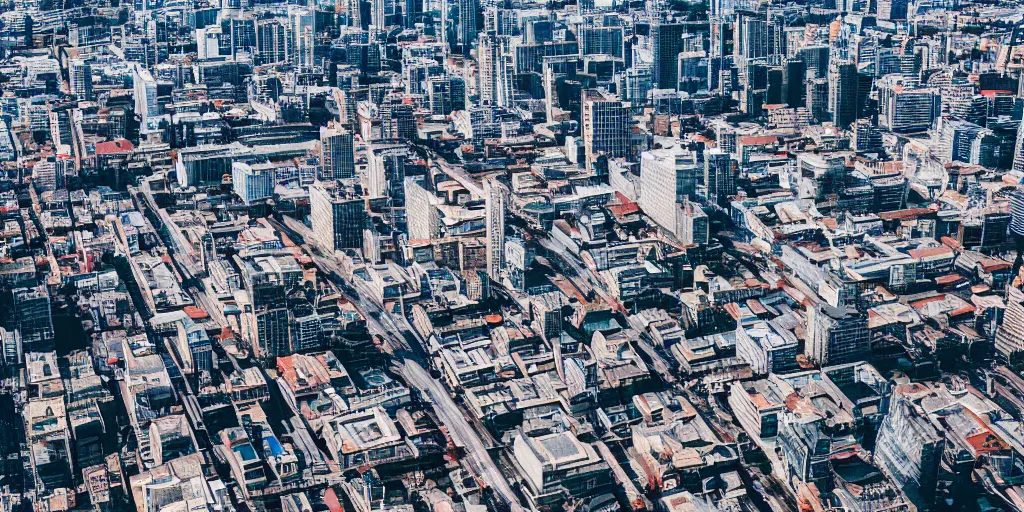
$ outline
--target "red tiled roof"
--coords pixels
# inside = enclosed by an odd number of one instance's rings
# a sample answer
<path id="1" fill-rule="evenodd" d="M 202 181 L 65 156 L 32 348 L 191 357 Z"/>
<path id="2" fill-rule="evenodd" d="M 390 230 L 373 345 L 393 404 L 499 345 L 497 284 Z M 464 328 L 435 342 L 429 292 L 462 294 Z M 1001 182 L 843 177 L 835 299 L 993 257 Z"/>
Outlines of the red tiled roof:
<path id="1" fill-rule="evenodd" d="M 778 138 L 775 136 L 764 135 L 766 136 L 751 136 L 743 137 L 740 141 L 742 145 L 764 145 L 773 144 L 778 142 Z"/>
<path id="2" fill-rule="evenodd" d="M 953 250 L 946 246 L 937 246 L 933 247 L 914 249 L 907 252 L 912 257 L 920 259 L 921 258 L 926 258 L 938 256 L 953 255 Z"/>
<path id="3" fill-rule="evenodd" d="M 119 140 L 98 143 L 96 144 L 95 151 L 96 155 L 121 154 L 130 152 L 134 149 L 134 145 L 129 141 L 125 139 L 117 139 Z"/>

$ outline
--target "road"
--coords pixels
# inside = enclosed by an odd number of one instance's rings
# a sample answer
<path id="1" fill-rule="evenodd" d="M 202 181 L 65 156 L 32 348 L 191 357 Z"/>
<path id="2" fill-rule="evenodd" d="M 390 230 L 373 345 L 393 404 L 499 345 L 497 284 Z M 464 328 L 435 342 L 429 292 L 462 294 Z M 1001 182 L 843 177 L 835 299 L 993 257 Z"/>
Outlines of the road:
<path id="1" fill-rule="evenodd" d="M 445 425 L 455 442 L 464 447 L 466 454 L 465 461 L 468 468 L 482 483 L 492 488 L 510 507 L 513 512 L 525 512 L 508 481 L 488 452 L 486 446 L 441 382 L 431 376 L 418 359 L 417 352 L 409 343 L 409 338 L 421 341 L 404 317 L 393 315 L 368 298 L 364 283 L 351 283 L 342 275 L 340 262 L 333 254 L 329 255 L 318 247 L 303 244 L 316 266 L 338 285 L 342 294 L 350 301 L 365 318 L 370 332 L 381 336 L 390 346 L 397 356 L 394 365 L 396 372 L 409 385 L 430 401 L 439 420 Z M 273 225 L 295 240 L 314 240 L 308 227 L 285 216 L 284 222 L 271 221 Z M 348 293 L 351 288 L 359 292 L 358 297 Z"/>
<path id="2" fill-rule="evenodd" d="M 501 496 L 514 512 L 526 511 L 519 504 L 518 500 L 507 480 L 491 457 L 479 436 L 463 415 L 458 405 L 453 401 L 446 388 L 418 363 L 407 359 L 396 363 L 397 371 L 409 385 L 417 389 L 432 403 L 439 418 L 446 426 L 455 443 L 463 446 L 467 454 L 465 461 L 470 470 L 483 482 L 488 485 Z"/>

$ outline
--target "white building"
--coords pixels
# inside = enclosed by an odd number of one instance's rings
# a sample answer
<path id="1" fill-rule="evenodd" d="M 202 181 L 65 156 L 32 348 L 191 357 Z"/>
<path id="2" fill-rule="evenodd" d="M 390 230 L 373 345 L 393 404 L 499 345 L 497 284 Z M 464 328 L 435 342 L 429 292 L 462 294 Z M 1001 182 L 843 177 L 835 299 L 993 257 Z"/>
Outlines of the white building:
<path id="1" fill-rule="evenodd" d="M 233 192 L 241 198 L 244 204 L 248 206 L 256 202 L 273 197 L 274 189 L 274 168 L 272 164 L 251 165 L 240 162 L 234 162 L 232 166 L 232 184 Z"/>

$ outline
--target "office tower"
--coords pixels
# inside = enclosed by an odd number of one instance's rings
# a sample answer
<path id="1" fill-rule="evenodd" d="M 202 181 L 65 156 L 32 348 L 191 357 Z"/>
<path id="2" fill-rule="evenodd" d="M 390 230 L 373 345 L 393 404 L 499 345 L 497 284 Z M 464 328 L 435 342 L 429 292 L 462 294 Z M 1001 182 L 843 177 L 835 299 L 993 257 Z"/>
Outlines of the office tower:
<path id="1" fill-rule="evenodd" d="M 641 154 L 640 177 L 640 189 L 649 193 L 640 195 L 639 206 L 650 219 L 681 240 L 684 220 L 680 212 L 680 205 L 696 197 L 697 182 L 701 171 L 695 161 L 695 155 L 684 151 L 677 146 L 669 148 L 649 150 Z"/>
<path id="2" fill-rule="evenodd" d="M 50 297 L 46 289 L 41 286 L 37 287 L 20 288 L 12 290 L 13 324 L 20 334 L 21 340 L 26 352 L 30 352 L 42 347 L 36 345 L 52 342 L 54 338 L 54 331 L 52 317 Z"/>
<path id="3" fill-rule="evenodd" d="M 513 288 L 521 292 L 526 291 L 526 273 L 533 261 L 535 255 L 531 245 L 521 238 L 510 238 L 505 245 L 505 262 L 509 281 Z"/>
<path id="4" fill-rule="evenodd" d="M 321 180 L 343 179 L 355 177 L 353 134 L 340 126 L 320 127 L 321 157 Z"/>
<path id="5" fill-rule="evenodd" d="M 363 231 L 366 221 L 366 213 L 364 201 L 351 190 L 344 189 L 337 185 L 318 182 L 310 186 L 310 219 L 313 232 L 322 246 L 330 250 L 358 249 L 362 248 Z"/>
<path id="6" fill-rule="evenodd" d="M 807 81 L 806 88 L 806 106 L 809 111 L 815 120 L 819 122 L 827 121 L 829 117 L 828 108 L 828 100 L 829 84 L 827 79 L 823 78 L 816 78 Z"/>
<path id="7" fill-rule="evenodd" d="M 405 146 L 387 146 L 372 148 L 368 156 L 365 187 L 367 195 L 372 198 L 379 197 L 389 198 L 392 206 L 403 206 L 405 202 L 404 186 L 405 174 L 405 163 L 408 158 L 408 152 Z"/>
<path id="8" fill-rule="evenodd" d="M 378 30 L 382 30 L 388 25 L 387 20 L 387 0 L 370 0 L 370 26 Z"/>
<path id="9" fill-rule="evenodd" d="M 486 248 L 487 274 L 492 280 L 500 282 L 500 276 L 504 261 L 505 253 L 505 213 L 507 201 L 507 190 L 505 186 L 493 179 L 484 181 L 484 187 L 486 214 L 486 230 L 487 244 Z"/>
<path id="10" fill-rule="evenodd" d="M 1024 172 L 1024 122 L 1020 122 L 1018 127 L 1014 149 L 1012 169 L 1017 172 Z"/>
<path id="11" fill-rule="evenodd" d="M 774 105 L 782 104 L 785 102 L 784 93 L 784 80 L 785 72 L 783 68 L 776 66 L 767 69 L 767 78 L 765 104 Z"/>
<path id="12" fill-rule="evenodd" d="M 256 40 L 256 54 L 255 58 L 256 64 L 262 65 L 286 62 L 289 56 L 290 40 L 290 32 L 280 19 L 271 18 L 258 20 L 255 28 Z"/>
<path id="13" fill-rule="evenodd" d="M 830 51 L 830 47 L 823 45 L 812 45 L 801 48 L 798 52 L 798 56 L 806 65 L 806 74 L 807 78 L 825 78 L 827 73 Z"/>
<path id="14" fill-rule="evenodd" d="M 89 62 L 83 59 L 72 59 L 69 70 L 69 78 L 73 94 L 80 100 L 92 101 L 93 97 L 92 68 Z"/>
<path id="15" fill-rule="evenodd" d="M 291 33 L 290 58 L 291 63 L 301 66 L 312 66 L 314 62 L 315 32 L 315 17 L 313 11 L 307 8 L 294 5 L 288 5 L 288 13 L 289 29 Z"/>
<path id="16" fill-rule="evenodd" d="M 719 148 L 717 148 L 705 153 L 704 185 L 705 189 L 705 200 L 709 203 L 721 203 L 736 193 L 736 176 L 738 172 L 738 162 L 728 153 Z"/>
<path id="17" fill-rule="evenodd" d="M 618 26 L 603 26 L 599 27 L 582 27 L 580 30 L 580 50 L 583 55 L 608 55 L 619 58 L 623 57 L 623 28 Z"/>
<path id="18" fill-rule="evenodd" d="M 997 330 L 995 338 L 995 349 L 998 354 L 1012 364 L 1018 364 L 1024 361 L 1024 292 L 1013 285 L 1012 280 L 1016 276 L 1020 266 L 1018 261 L 1013 268 L 1015 272 L 1011 278 L 1011 284 L 1008 288 L 1006 299 L 1007 304 L 1002 323 Z"/>
<path id="19" fill-rule="evenodd" d="M 897 390 L 894 394 L 888 414 L 880 425 L 875 446 L 874 460 L 877 466 L 900 487 L 914 505 L 920 510 L 929 510 L 935 503 L 936 485 L 945 444 L 944 436 L 938 432 L 926 416 L 904 395 Z"/>
<path id="20" fill-rule="evenodd" d="M 678 211 L 680 220 L 678 224 L 678 231 L 676 235 L 680 242 L 687 245 L 701 245 L 709 243 L 709 219 L 707 215 L 698 204 L 690 202 L 689 199 L 684 199 Z"/>
<path id="21" fill-rule="evenodd" d="M 651 26 L 650 30 L 653 43 L 653 77 L 657 88 L 670 89 L 678 89 L 678 56 L 683 51 L 684 41 L 683 36 L 690 32 L 686 24 L 659 23 Z"/>
<path id="22" fill-rule="evenodd" d="M 640 169 L 641 190 L 645 190 L 649 193 L 641 194 L 639 201 L 639 206 L 648 217 L 663 228 L 672 233 L 676 232 L 677 217 L 676 212 L 677 206 L 679 165 L 684 158 L 678 147 L 663 149 L 656 149 L 642 153 Z"/>
<path id="23" fill-rule="evenodd" d="M 256 326 L 255 339 L 253 344 L 259 351 L 258 357 L 267 358 L 287 355 L 293 353 L 289 340 L 289 310 L 284 307 L 271 307 L 262 309 L 254 313 Z"/>
<path id="24" fill-rule="evenodd" d="M 827 304 L 821 304 L 808 311 L 808 329 L 807 356 L 823 366 L 851 363 L 866 360 L 871 354 L 871 334 L 866 317 L 851 307 L 833 307 Z"/>
<path id="25" fill-rule="evenodd" d="M 784 58 L 787 54 L 788 46 L 784 14 L 780 11 L 775 11 L 769 10 L 767 13 L 767 55 L 776 59 Z"/>
<path id="26" fill-rule="evenodd" d="M 852 62 L 835 59 L 829 64 L 828 89 L 828 110 L 831 115 L 834 124 L 838 127 L 845 128 L 851 124 L 857 117 L 857 91 L 858 79 L 857 66 Z"/>
<path id="27" fill-rule="evenodd" d="M 631 143 L 632 138 L 631 125 L 631 113 L 629 104 L 625 104 L 613 95 L 602 91 L 587 89 L 582 92 L 581 128 L 584 142 L 587 169 L 593 169 L 597 158 L 602 155 L 610 157 L 628 157 L 632 154 Z"/>
<path id="28" fill-rule="evenodd" d="M 239 55 L 239 51 L 249 54 L 254 54 L 256 47 L 256 20 L 248 17 L 242 18 L 231 18 L 222 20 L 221 25 L 222 39 L 226 41 L 228 45 L 230 54 L 234 58 Z"/>
<path id="29" fill-rule="evenodd" d="M 773 323 L 761 321 L 747 326 L 742 326 L 736 330 L 736 356 L 747 362 L 754 373 L 758 375 L 764 375 L 774 373 L 782 373 L 799 368 L 797 360 L 799 341 L 795 334 L 791 331 L 776 327 Z"/>
<path id="30" fill-rule="evenodd" d="M 222 32 L 221 27 L 217 26 L 211 26 L 194 30 L 197 48 L 197 56 L 199 60 L 216 59 L 220 57 L 220 47 Z"/>
<path id="31" fill-rule="evenodd" d="M 363 0 L 338 0 L 340 4 L 344 6 L 344 11 L 346 14 L 346 26 L 358 28 L 364 28 L 361 5 Z M 442 11 L 442 17 L 444 14 Z"/>
<path id="32" fill-rule="evenodd" d="M 457 2 L 458 12 L 457 38 L 462 54 L 468 56 L 471 50 L 473 41 L 477 38 L 478 33 L 477 20 L 477 15 L 480 8 L 479 0 L 454 0 Z"/>
<path id="33" fill-rule="evenodd" d="M 798 59 L 788 59 L 784 68 L 785 97 L 785 101 L 791 108 L 804 107 L 806 104 L 806 83 L 807 71 L 805 62 Z"/>
<path id="34" fill-rule="evenodd" d="M 441 225 L 439 211 L 437 207 L 438 201 L 437 197 L 423 186 L 425 180 L 421 177 L 405 177 L 405 186 L 408 234 L 410 240 L 429 240 L 439 237 Z"/>
<path id="35" fill-rule="evenodd" d="M 145 128 L 149 119 L 160 114 L 159 107 L 157 100 L 157 84 L 150 71 L 143 67 L 139 64 L 135 64 L 133 71 L 133 88 L 135 103 L 135 114 L 141 117 L 141 125 Z"/>
<path id="36" fill-rule="evenodd" d="M 737 58 L 748 60 L 766 57 L 768 53 L 768 32 L 767 21 L 763 14 L 749 11 L 737 11 L 734 35 L 734 51 Z"/>
<path id="37" fill-rule="evenodd" d="M 892 75 L 881 78 L 878 82 L 879 124 L 896 133 L 906 133 L 923 132 L 930 128 L 940 109 L 940 97 L 934 89 L 915 87 L 898 76 Z"/>
<path id="38" fill-rule="evenodd" d="M 511 106 L 514 98 L 514 71 L 509 36 L 496 36 L 492 31 L 480 37 L 478 46 L 479 90 L 480 101 L 482 105 Z"/>
<path id="39" fill-rule="evenodd" d="M 272 198 L 274 193 L 274 167 L 269 164 L 261 164 L 251 165 L 236 161 L 232 165 L 232 191 L 241 198 L 244 204 L 248 206 L 258 201 Z"/>
<path id="40" fill-rule="evenodd" d="M 908 15 L 909 0 L 878 0 L 877 6 L 878 12 L 878 19 L 893 21 L 906 20 Z"/>
<path id="41" fill-rule="evenodd" d="M 859 119 L 855 124 L 853 131 L 853 146 L 856 151 L 876 151 L 883 149 L 883 143 L 882 132 L 877 126 L 873 125 L 869 119 Z"/>

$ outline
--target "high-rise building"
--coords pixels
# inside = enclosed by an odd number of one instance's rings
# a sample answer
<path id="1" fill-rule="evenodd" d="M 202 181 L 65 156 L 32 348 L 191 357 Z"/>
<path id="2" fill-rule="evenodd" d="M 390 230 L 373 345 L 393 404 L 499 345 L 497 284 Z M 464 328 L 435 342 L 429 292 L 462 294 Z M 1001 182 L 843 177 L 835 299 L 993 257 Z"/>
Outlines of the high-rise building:
<path id="1" fill-rule="evenodd" d="M 684 35 L 690 33 L 690 26 L 680 23 L 658 23 L 651 26 L 650 31 L 653 44 L 653 77 L 658 88 L 669 89 L 678 89 L 678 56 L 684 49 Z"/>
<path id="2" fill-rule="evenodd" d="M 407 146 L 396 146 L 390 145 L 371 148 L 368 157 L 365 186 L 367 195 L 372 198 L 379 197 L 386 197 L 390 199 L 392 206 L 403 206 L 405 202 L 404 184 L 405 176 L 405 163 L 408 158 Z"/>
<path id="3" fill-rule="evenodd" d="M 486 232 L 487 244 L 486 249 L 487 271 L 489 277 L 495 281 L 500 281 L 501 272 L 504 265 L 505 251 L 505 213 L 507 202 L 507 190 L 505 186 L 495 180 L 491 179 L 484 182 L 484 188 L 486 212 Z"/>
<path id="4" fill-rule="evenodd" d="M 1014 149 L 1014 155 L 1012 167 L 1015 172 L 1024 172 L 1024 122 L 1021 122 L 1018 127 Z"/>
<path id="5" fill-rule="evenodd" d="M 457 0 L 458 16 L 457 37 L 459 45 L 463 55 L 469 56 L 473 41 L 477 38 L 478 34 L 477 17 L 480 6 L 479 0 Z"/>
<path id="6" fill-rule="evenodd" d="M 806 86 L 806 107 L 816 121 L 820 122 L 827 121 L 829 117 L 828 106 L 828 94 L 830 87 L 827 79 L 823 78 L 807 79 Z"/>
<path id="7" fill-rule="evenodd" d="M 232 188 L 234 193 L 240 197 L 245 205 L 251 205 L 255 202 L 273 197 L 274 189 L 274 166 L 270 164 L 260 164 L 252 165 L 235 161 L 232 165 Z"/>
<path id="8" fill-rule="evenodd" d="M 898 388 L 894 393 L 888 414 L 880 425 L 875 446 L 874 460 L 878 467 L 898 485 L 919 510 L 929 510 L 935 503 L 936 485 L 945 444 L 944 437 L 935 428 L 926 416 Z"/>
<path id="9" fill-rule="evenodd" d="M 159 106 L 157 102 L 157 84 L 150 71 L 141 65 L 137 63 L 133 69 L 133 88 L 135 104 L 135 113 L 142 118 L 141 126 L 147 126 L 147 120 L 160 114 Z"/>
<path id="10" fill-rule="evenodd" d="M 367 216 L 363 199 L 350 190 L 337 184 L 318 182 L 310 186 L 310 219 L 313 232 L 323 247 L 333 250 L 358 249 L 362 248 L 363 234 Z"/>
<path id="11" fill-rule="evenodd" d="M 87 60 L 81 59 L 72 59 L 69 69 L 69 78 L 72 91 L 79 100 L 84 100 L 91 101 L 93 97 L 92 71 L 91 66 Z"/>
<path id="12" fill-rule="evenodd" d="M 768 53 L 768 31 L 767 20 L 764 14 L 750 11 L 737 11 L 736 16 L 736 22 L 734 32 L 734 51 L 737 58 L 748 60 L 766 57 Z"/>
<path id="13" fill-rule="evenodd" d="M 255 60 L 256 64 L 262 65 L 286 62 L 289 56 L 291 33 L 281 20 L 276 18 L 258 20 L 255 27 L 256 43 L 256 53 Z"/>
<path id="14" fill-rule="evenodd" d="M 54 331 L 52 317 L 50 295 L 44 287 L 26 287 L 12 290 L 13 303 L 13 323 L 19 333 L 26 352 L 36 350 L 38 344 L 46 344 L 52 342 L 54 338 Z"/>
<path id="15" fill-rule="evenodd" d="M 825 304 L 820 304 L 808 312 L 808 340 L 806 349 L 808 357 L 824 366 L 850 363 L 866 360 L 871 354 L 871 334 L 866 317 L 851 307 L 838 308 Z"/>
<path id="16" fill-rule="evenodd" d="M 806 72 L 807 78 L 825 78 L 827 73 L 830 53 L 830 46 L 822 45 L 811 45 L 801 48 L 797 53 L 798 57 L 806 64 Z"/>
<path id="17" fill-rule="evenodd" d="M 806 104 L 806 83 L 807 71 L 806 64 L 803 60 L 795 59 L 791 59 L 786 62 L 784 69 L 785 101 L 791 108 L 804 107 Z"/>
<path id="18" fill-rule="evenodd" d="M 679 218 L 678 227 L 678 231 L 676 235 L 680 242 L 687 245 L 701 245 L 709 243 L 709 219 L 707 215 L 699 205 L 691 202 L 685 198 L 678 211 Z"/>
<path id="19" fill-rule="evenodd" d="M 355 176 L 353 133 L 341 127 L 321 127 L 320 131 L 321 153 L 321 179 L 327 180 L 338 179 L 347 179 Z"/>
<path id="20" fill-rule="evenodd" d="M 682 240 L 686 218 L 679 206 L 686 201 L 696 198 L 697 184 L 701 170 L 696 162 L 696 155 L 675 147 L 647 151 L 641 154 L 640 177 L 640 189 L 649 193 L 639 195 L 639 206 L 650 219 L 674 236 Z"/>
<path id="21" fill-rule="evenodd" d="M 996 352 L 1011 363 L 1019 363 L 1024 361 L 1024 292 L 1012 285 L 1008 287 L 1006 299 L 1007 306 L 1004 314 L 1003 321 L 996 332 L 995 345 Z"/>
<path id="22" fill-rule="evenodd" d="M 440 235 L 440 222 L 437 197 L 423 186 L 423 177 L 405 177 L 405 187 L 408 233 L 410 240 L 428 240 L 436 238 Z"/>
<path id="23" fill-rule="evenodd" d="M 629 103 L 624 103 L 613 95 L 599 90 L 588 89 L 583 91 L 581 121 L 587 169 L 593 169 L 594 164 L 599 156 L 629 158 L 632 153 L 631 109 Z"/>
<path id="24" fill-rule="evenodd" d="M 833 123 L 838 127 L 845 128 L 855 121 L 857 116 L 857 94 L 858 76 L 856 63 L 849 61 L 834 59 L 829 63 L 828 84 L 828 110 L 831 115 Z"/>
<path id="25" fill-rule="evenodd" d="M 254 313 L 255 321 L 255 339 L 252 344 L 259 349 L 259 357 L 265 358 L 288 355 L 292 352 L 289 340 L 289 310 L 284 307 L 271 307 L 262 309 Z"/>
<path id="26" fill-rule="evenodd" d="M 480 36 L 478 47 L 479 85 L 479 96 L 481 104 L 507 107 L 511 105 L 514 99 L 514 70 L 512 58 L 511 40 L 510 36 L 497 36 L 494 32 L 489 32 Z"/>
<path id="27" fill-rule="evenodd" d="M 940 97 L 935 89 L 915 87 L 911 82 L 905 82 L 899 75 L 889 75 L 878 80 L 879 121 L 881 126 L 898 133 L 907 133 L 922 132 L 929 129 L 939 112 L 941 104 Z"/>
<path id="28" fill-rule="evenodd" d="M 729 153 L 717 148 L 705 153 L 704 185 L 705 189 L 705 200 L 710 203 L 720 203 L 736 193 L 736 177 L 738 173 L 738 163 Z"/>
<path id="29" fill-rule="evenodd" d="M 315 17 L 313 11 L 307 8 L 295 5 L 288 5 L 288 18 L 291 40 L 289 60 L 296 65 L 307 66 L 312 66 L 314 62 L 315 34 Z"/>

